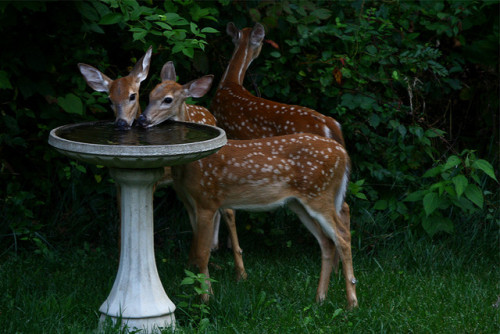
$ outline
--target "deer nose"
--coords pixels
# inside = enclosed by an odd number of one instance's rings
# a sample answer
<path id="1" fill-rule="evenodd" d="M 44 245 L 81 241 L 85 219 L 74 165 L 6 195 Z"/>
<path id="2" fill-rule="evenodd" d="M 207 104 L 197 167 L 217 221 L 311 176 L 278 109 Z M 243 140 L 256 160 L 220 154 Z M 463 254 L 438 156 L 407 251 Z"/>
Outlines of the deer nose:
<path id="1" fill-rule="evenodd" d="M 121 130 L 127 129 L 129 127 L 128 123 L 124 120 L 122 119 L 118 119 L 115 123 L 116 127 Z"/>
<path id="2" fill-rule="evenodd" d="M 146 127 L 148 122 L 147 121 L 146 116 L 145 118 L 144 114 L 141 114 L 138 118 L 137 120 L 138 124 L 142 127 Z"/>

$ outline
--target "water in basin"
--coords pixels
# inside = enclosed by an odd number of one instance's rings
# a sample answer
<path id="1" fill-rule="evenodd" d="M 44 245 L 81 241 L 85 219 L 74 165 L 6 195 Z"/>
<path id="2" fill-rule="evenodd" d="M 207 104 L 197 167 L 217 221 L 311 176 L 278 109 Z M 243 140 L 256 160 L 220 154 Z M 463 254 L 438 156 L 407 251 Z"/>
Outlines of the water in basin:
<path id="1" fill-rule="evenodd" d="M 220 132 L 214 129 L 201 128 L 194 124 L 170 122 L 164 122 L 157 126 L 145 129 L 145 128 L 135 126 L 126 130 L 121 130 L 117 129 L 113 122 L 105 121 L 101 122 L 96 122 L 89 127 L 88 123 L 81 126 L 74 126 L 58 131 L 57 135 L 62 138 L 70 141 L 101 145 L 116 145 L 139 146 L 162 145 L 173 145 L 200 142 L 212 139 L 220 135 Z"/>

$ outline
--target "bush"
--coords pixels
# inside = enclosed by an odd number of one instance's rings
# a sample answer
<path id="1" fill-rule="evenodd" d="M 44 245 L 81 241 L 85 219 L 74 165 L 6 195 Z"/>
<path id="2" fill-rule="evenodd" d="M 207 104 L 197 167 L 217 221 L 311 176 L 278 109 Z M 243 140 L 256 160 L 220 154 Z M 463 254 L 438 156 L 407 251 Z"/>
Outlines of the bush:
<path id="1" fill-rule="evenodd" d="M 131 65 L 153 44 L 154 53 L 149 79 L 142 89 L 147 93 L 159 80 L 159 70 L 166 61 L 174 60 L 181 83 L 211 72 L 219 79 L 231 55 L 233 45 L 223 32 L 228 21 L 234 21 L 238 27 L 251 26 L 258 20 L 266 26 L 266 37 L 280 49 L 266 45 L 247 75 L 244 86 L 267 98 L 310 107 L 341 121 L 354 168 L 349 201 L 353 206 L 353 228 L 368 228 L 373 215 L 382 214 L 391 222 L 384 227 L 375 227 L 371 233 L 411 230 L 432 235 L 452 231 L 463 215 L 477 214 L 478 209 L 492 218 L 484 221 L 494 224 L 498 209 L 498 195 L 490 190 L 497 186 L 493 165 L 498 159 L 498 3 L 490 1 L 448 1 L 387 3 L 382 1 L 332 2 L 328 1 L 234 2 L 223 0 L 216 2 L 175 1 L 153 2 L 105 0 L 57 3 L 4 1 L 0 3 L 0 31 L 2 35 L 0 60 L 0 158 L 1 164 L 0 215 L 3 221 L 0 241 L 4 246 L 40 250 L 64 240 L 64 245 L 90 240 L 97 243 L 114 242 L 117 219 L 113 184 L 105 170 L 67 160 L 46 144 L 50 129 L 63 124 L 111 118 L 105 95 L 90 90 L 76 68 L 78 62 L 90 63 L 113 78 L 127 74 Z M 259 232 L 272 229 L 259 225 Z M 209 95 L 201 103 L 208 106 Z"/>

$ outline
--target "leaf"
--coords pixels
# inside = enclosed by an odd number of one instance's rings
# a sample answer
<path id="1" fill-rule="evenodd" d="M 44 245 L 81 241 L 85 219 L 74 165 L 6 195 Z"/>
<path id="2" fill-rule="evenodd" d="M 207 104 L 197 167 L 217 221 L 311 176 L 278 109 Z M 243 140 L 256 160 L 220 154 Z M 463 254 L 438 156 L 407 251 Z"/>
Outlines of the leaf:
<path id="1" fill-rule="evenodd" d="M 432 168 L 425 172 L 423 176 L 421 177 L 425 178 L 430 177 L 434 177 L 438 175 L 442 172 L 442 166 L 437 166 L 433 168 Z"/>
<path id="2" fill-rule="evenodd" d="M 194 284 L 195 280 L 191 277 L 186 277 L 181 281 L 181 285 L 190 285 Z"/>
<path id="3" fill-rule="evenodd" d="M 356 197 L 360 199 L 367 200 L 367 198 L 365 194 L 363 193 L 358 192 L 358 193 L 355 194 L 355 198 Z"/>
<path id="4" fill-rule="evenodd" d="M 461 162 L 460 158 L 455 155 L 451 155 L 447 160 L 447 161 L 443 167 L 443 171 L 457 166 L 461 164 Z"/>
<path id="5" fill-rule="evenodd" d="M 81 99 L 75 95 L 71 93 L 70 93 L 63 97 L 59 97 L 57 100 L 58 105 L 64 110 L 68 113 L 82 115 L 83 113 L 83 105 Z"/>
<path id="6" fill-rule="evenodd" d="M 3 71 L 0 71 L 0 89 L 11 89 L 13 88 L 8 77 L 7 72 Z"/>
<path id="7" fill-rule="evenodd" d="M 456 194 L 457 192 L 457 197 L 459 197 L 462 195 L 466 188 L 468 184 L 468 180 L 467 179 L 464 175 L 460 174 L 452 178 L 452 181 L 455 186 Z"/>
<path id="8" fill-rule="evenodd" d="M 313 16 L 316 17 L 321 20 L 325 20 L 331 17 L 331 11 L 327 9 L 317 9 L 311 12 L 312 17 Z"/>
<path id="9" fill-rule="evenodd" d="M 383 210 L 387 209 L 388 205 L 387 200 L 379 200 L 374 204 L 373 209 L 378 210 Z"/>
<path id="10" fill-rule="evenodd" d="M 200 30 L 202 31 L 200 32 L 205 33 L 218 33 L 219 31 L 215 29 L 210 27 L 207 27 Z"/>
<path id="11" fill-rule="evenodd" d="M 473 184 L 469 184 L 465 190 L 465 195 L 466 197 L 480 208 L 483 208 L 483 204 L 484 200 L 483 195 L 481 190 L 477 185 Z"/>
<path id="12" fill-rule="evenodd" d="M 194 49 L 189 47 L 186 47 L 182 49 L 182 53 L 188 57 L 191 58 L 193 58 L 194 54 Z"/>
<path id="13" fill-rule="evenodd" d="M 472 167 L 474 167 L 481 170 L 487 174 L 490 177 L 498 182 L 498 181 L 495 175 L 494 170 L 491 164 L 487 161 L 482 159 L 478 159 L 473 162 Z"/>
<path id="14" fill-rule="evenodd" d="M 342 308 L 337 308 L 334 312 L 332 316 L 332 319 L 334 319 L 338 317 L 338 316 L 342 314 L 343 310 Z"/>
<path id="15" fill-rule="evenodd" d="M 422 220 L 422 225 L 425 231 L 432 237 L 438 232 L 446 232 L 451 234 L 454 230 L 454 226 L 452 221 L 448 218 L 436 216 L 430 217 L 424 217 Z"/>
<path id="16" fill-rule="evenodd" d="M 426 130 L 425 132 L 425 136 L 429 138 L 441 137 L 441 135 L 442 137 L 445 133 L 446 132 L 439 129 L 431 128 L 433 129 Z"/>
<path id="17" fill-rule="evenodd" d="M 158 21 L 156 22 L 155 23 L 155 24 L 162 28 L 166 30 L 172 30 L 172 27 L 166 23 L 164 22 Z"/>
<path id="18" fill-rule="evenodd" d="M 134 41 L 141 40 L 146 36 L 148 32 L 145 30 L 138 32 L 134 32 L 133 35 L 133 39 Z"/>
<path id="19" fill-rule="evenodd" d="M 372 112 L 369 118 L 369 123 L 373 128 L 377 128 L 380 123 L 380 118 L 377 114 L 373 113 Z"/>
<path id="20" fill-rule="evenodd" d="M 337 84 L 341 85 L 342 83 L 342 74 L 341 70 L 337 67 L 335 67 L 332 72 L 333 75 Z"/>
<path id="21" fill-rule="evenodd" d="M 366 51 L 371 55 L 376 55 L 377 51 L 377 48 L 373 45 L 369 45 L 366 47 Z"/>
<path id="22" fill-rule="evenodd" d="M 122 14 L 118 13 L 109 13 L 105 15 L 104 15 L 99 22 L 100 25 L 110 25 L 115 24 L 123 20 L 124 20 L 124 18 Z"/>
<path id="23" fill-rule="evenodd" d="M 427 195 L 428 191 L 426 190 L 418 190 L 420 191 L 416 191 L 409 194 L 408 195 L 404 200 L 405 201 L 410 202 L 414 202 L 422 200 L 422 199 L 426 193 Z"/>
<path id="24" fill-rule="evenodd" d="M 424 210 L 425 210 L 427 216 L 428 216 L 432 213 L 438 208 L 439 204 L 439 197 L 436 193 L 432 192 L 431 192 L 424 196 L 423 201 Z"/>

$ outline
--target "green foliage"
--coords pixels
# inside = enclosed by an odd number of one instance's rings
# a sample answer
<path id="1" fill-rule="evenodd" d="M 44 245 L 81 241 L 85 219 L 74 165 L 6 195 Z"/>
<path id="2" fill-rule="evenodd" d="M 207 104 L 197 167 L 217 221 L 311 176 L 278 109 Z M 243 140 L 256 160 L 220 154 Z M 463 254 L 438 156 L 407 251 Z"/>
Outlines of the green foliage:
<path id="1" fill-rule="evenodd" d="M 353 228 L 368 225 L 377 214 L 387 217 L 388 224 L 374 233 L 385 235 L 408 229 L 436 234 L 442 231 L 456 231 L 462 216 L 483 214 L 491 224 L 498 213 L 498 193 L 491 191 L 497 187 L 495 164 L 498 160 L 498 4 L 490 1 L 448 1 L 387 3 L 383 1 L 332 2 L 328 1 L 233 2 L 225 0 L 207 2 L 185 1 L 126 1 L 105 0 L 69 2 L 36 1 L 0 1 L 0 31 L 2 35 L 0 61 L 0 218 L 5 222 L 0 229 L 0 243 L 4 249 L 25 249 L 43 252 L 55 245 L 80 244 L 82 238 L 96 243 L 115 242 L 118 221 L 113 184 L 105 169 L 68 160 L 46 144 L 49 131 L 61 124 L 113 118 L 106 97 L 89 89 L 75 66 L 79 61 L 95 66 L 112 78 L 124 76 L 151 44 L 154 51 L 149 78 L 141 85 L 144 106 L 148 92 L 159 80 L 159 70 L 166 61 L 174 60 L 181 83 L 212 72 L 219 79 L 233 51 L 233 44 L 223 32 L 228 21 L 233 21 L 240 28 L 260 22 L 266 26 L 266 38 L 278 44 L 279 50 L 266 44 L 248 72 L 245 86 L 266 98 L 310 107 L 337 119 L 342 125 L 353 167 L 349 198 L 353 217 Z M 281 238 L 291 246 L 289 235 L 290 214 L 276 214 L 277 224 L 267 215 L 248 215 L 242 222 L 259 236 L 264 235 L 269 247 Z M 445 165 L 453 156 L 461 160 L 460 165 L 427 177 L 424 172 Z M 418 201 L 407 201 L 415 193 L 423 195 Z M 209 106 L 210 95 L 198 102 Z"/>
<path id="2" fill-rule="evenodd" d="M 178 305 L 181 311 L 188 315 L 191 325 L 198 327 L 199 331 L 204 331 L 210 323 L 209 317 L 210 315 L 210 306 L 206 303 L 200 302 L 201 295 L 209 293 L 211 295 L 207 282 L 217 282 L 217 281 L 201 273 L 195 274 L 188 270 L 184 270 L 186 277 L 182 280 L 181 284 L 190 287 L 192 291 L 185 292 L 177 296 L 183 300 Z"/>
<path id="3" fill-rule="evenodd" d="M 434 181 L 421 175 L 445 152 L 454 152 L 471 148 L 469 138 L 462 136 L 470 134 L 476 139 L 473 148 L 482 155 L 492 154 L 485 147 L 493 144 L 487 136 L 483 142 L 475 136 L 466 122 L 477 124 L 485 120 L 483 112 L 470 116 L 471 97 L 470 84 L 479 73 L 472 71 L 471 66 L 484 66 L 484 70 L 498 80 L 498 67 L 476 64 L 469 51 L 469 44 L 474 43 L 479 31 L 491 27 L 487 36 L 498 37 L 498 21 L 487 12 L 493 8 L 493 4 L 467 1 L 403 2 L 398 5 L 363 1 L 333 3 L 320 1 L 286 1 L 279 4 L 260 3 L 251 12 L 252 16 L 268 24 L 268 37 L 277 41 L 281 49 L 270 51 L 267 57 L 264 49 L 260 67 L 255 66 L 255 73 L 251 73 L 250 80 L 260 82 L 259 90 L 264 96 L 275 100 L 308 106 L 333 117 L 342 123 L 345 138 L 353 163 L 353 182 L 350 186 L 350 198 L 357 206 L 375 213 L 388 211 L 389 219 L 402 228 L 409 226 L 421 226 L 431 236 L 440 231 L 452 232 L 454 223 L 463 213 L 472 214 L 471 210 L 463 211 L 464 199 L 449 201 L 448 206 L 440 202 Z M 475 182 L 467 187 L 466 199 L 477 205 L 488 186 L 497 186 L 489 182 Z M 408 203 L 402 201 L 408 193 L 424 189 L 432 189 L 425 201 L 429 205 L 408 207 Z M 498 93 L 488 89 L 492 105 L 482 104 L 490 113 L 498 109 Z M 488 44 L 489 38 L 482 38 L 485 57 L 492 54 L 485 51 L 499 46 Z M 461 176 L 453 182 L 464 185 Z M 486 168 L 493 179 L 495 170 Z M 473 123 L 467 117 L 477 117 Z M 369 199 L 368 203 L 356 199 Z M 499 159 L 494 152 L 493 160 Z M 430 208 L 433 214 L 426 215 Z M 433 230 L 431 226 L 442 226 Z"/>
<path id="4" fill-rule="evenodd" d="M 158 40 L 158 48 L 173 54 L 181 52 L 189 58 L 193 58 L 195 49 L 205 49 L 207 33 L 218 33 L 216 29 L 209 27 L 200 28 L 199 23 L 208 20 L 216 21 L 217 10 L 213 8 L 201 8 L 198 4 L 191 2 L 175 1 L 164 1 L 162 8 L 140 5 L 136 0 L 123 2 L 115 0 L 103 0 L 112 10 L 102 16 L 99 22 L 100 25 L 111 25 L 115 24 L 126 25 L 130 32 L 132 32 L 132 39 L 135 41 L 139 40 L 145 44 L 152 43 L 150 42 Z M 177 13 L 188 8 L 189 19 L 187 19 Z"/>
<path id="5" fill-rule="evenodd" d="M 450 155 L 445 162 L 441 163 L 425 172 L 422 178 L 432 180 L 436 182 L 423 183 L 420 189 L 407 195 L 404 201 L 417 203 L 412 212 L 419 213 L 410 217 L 412 221 L 420 221 L 426 232 L 431 236 L 442 231 L 452 234 L 454 227 L 452 219 L 455 210 L 459 210 L 458 215 L 471 215 L 484 208 L 485 196 L 492 193 L 481 189 L 482 184 L 480 171 L 497 182 L 492 165 L 485 160 L 477 159 L 472 151 L 465 150 L 459 155 Z"/>

